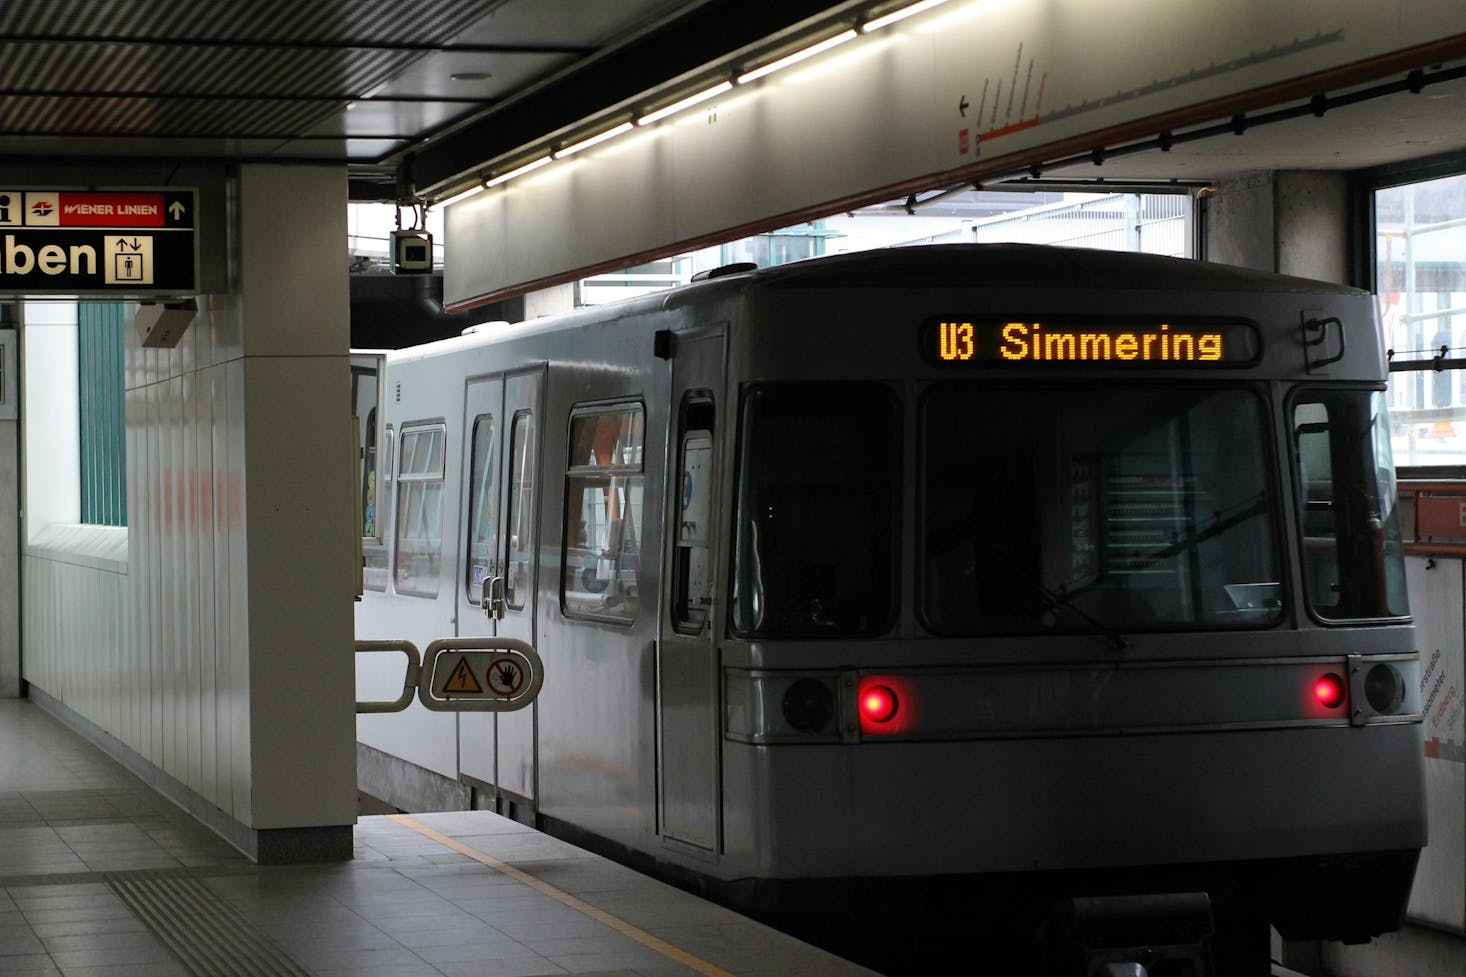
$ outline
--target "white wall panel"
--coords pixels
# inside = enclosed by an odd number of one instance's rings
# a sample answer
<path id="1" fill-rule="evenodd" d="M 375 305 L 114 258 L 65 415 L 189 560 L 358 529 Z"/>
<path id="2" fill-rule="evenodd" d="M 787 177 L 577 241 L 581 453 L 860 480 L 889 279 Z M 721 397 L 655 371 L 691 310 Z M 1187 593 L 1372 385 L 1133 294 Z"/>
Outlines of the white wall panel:
<path id="1" fill-rule="evenodd" d="M 1455 0 L 1340 0 L 1326 5 L 1299 0 L 1237 0 L 1222 6 L 1200 0 L 1122 0 L 1058 3 L 1035 0 L 959 0 L 851 42 L 818 59 L 776 74 L 656 127 L 658 135 L 631 134 L 446 208 L 445 301 L 455 306 L 572 277 L 582 270 L 649 253 L 672 254 L 678 247 L 794 215 L 823 215 L 855 198 L 891 192 L 893 188 L 953 184 L 980 174 L 1009 175 L 1018 162 L 1089 150 L 1098 134 L 1155 135 L 1168 115 L 1336 68 L 1346 68 L 1466 32 L 1466 6 Z"/>
<path id="2" fill-rule="evenodd" d="M 26 679 L 105 731 L 236 825 L 255 830 L 349 825 L 355 818 L 355 750 L 351 642 L 354 461 L 350 428 L 344 170 L 309 167 L 243 167 L 239 209 L 237 294 L 199 297 L 200 312 L 175 350 L 141 350 L 129 329 L 126 375 L 128 528 L 75 527 L 64 467 L 39 452 L 28 459 L 36 484 L 24 588 Z M 53 415 L 43 405 L 27 403 L 31 419 Z M 49 335 L 38 324 L 36 350 L 47 350 Z M 75 367 L 72 353 L 71 426 L 75 426 Z M 27 387 L 45 388 L 36 372 Z M 65 340 L 59 327 L 49 346 Z"/>

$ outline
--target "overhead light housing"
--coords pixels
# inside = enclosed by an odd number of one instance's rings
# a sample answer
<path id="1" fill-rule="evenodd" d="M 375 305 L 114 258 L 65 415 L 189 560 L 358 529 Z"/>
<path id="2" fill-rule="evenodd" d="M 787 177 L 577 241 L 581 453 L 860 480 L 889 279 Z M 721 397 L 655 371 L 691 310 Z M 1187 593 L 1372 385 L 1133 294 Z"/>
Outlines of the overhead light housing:
<path id="1" fill-rule="evenodd" d="M 948 0 L 922 0 L 872 19 L 861 26 L 861 33 L 869 33 L 891 25 L 907 18 L 945 3 Z"/>
<path id="2" fill-rule="evenodd" d="M 741 85 L 783 69 L 825 52 L 858 36 L 854 29 L 849 29 L 738 76 L 737 83 Z"/>
<path id="3" fill-rule="evenodd" d="M 447 197 L 434 201 L 437 206 L 447 206 L 459 202 L 482 192 L 486 189 L 485 184 L 481 181 Z"/>
<path id="4" fill-rule="evenodd" d="M 649 125 L 682 111 L 695 105 L 730 91 L 734 85 L 728 81 L 723 81 L 711 87 L 642 116 L 636 120 L 636 124 L 642 126 Z"/>
<path id="5" fill-rule="evenodd" d="M 553 156 L 546 155 L 521 166 L 493 177 L 484 184 L 485 188 L 491 188 L 533 171 L 552 162 Z"/>
<path id="6" fill-rule="evenodd" d="M 634 125 L 628 121 L 555 151 L 553 155 L 557 159 L 567 157 L 598 144 L 602 143 L 631 130 Z"/>

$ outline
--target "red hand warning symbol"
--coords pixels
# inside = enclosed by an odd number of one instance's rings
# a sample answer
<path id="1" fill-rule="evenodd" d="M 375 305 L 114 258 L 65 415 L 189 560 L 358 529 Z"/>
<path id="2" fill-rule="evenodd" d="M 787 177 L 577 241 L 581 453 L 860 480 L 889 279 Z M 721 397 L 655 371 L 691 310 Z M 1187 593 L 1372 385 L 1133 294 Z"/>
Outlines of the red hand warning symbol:
<path id="1" fill-rule="evenodd" d="M 527 669 L 517 660 L 507 656 L 496 659 L 491 663 L 487 672 L 487 681 L 491 690 L 501 696 L 510 697 L 517 693 L 523 686 Z"/>

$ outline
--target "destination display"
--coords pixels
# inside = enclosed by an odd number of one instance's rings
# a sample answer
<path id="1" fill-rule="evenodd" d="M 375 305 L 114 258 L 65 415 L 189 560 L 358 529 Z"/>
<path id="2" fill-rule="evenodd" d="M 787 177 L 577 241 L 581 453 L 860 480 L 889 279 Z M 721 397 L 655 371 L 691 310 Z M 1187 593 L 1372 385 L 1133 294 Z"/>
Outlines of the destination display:
<path id="1" fill-rule="evenodd" d="M 1174 322 L 1170 321 L 1090 322 L 1069 320 L 971 319 L 955 318 L 929 320 L 920 331 L 923 356 L 938 365 L 1092 365 L 1150 367 L 1239 366 L 1256 363 L 1261 349 L 1255 327 L 1246 322 Z"/>

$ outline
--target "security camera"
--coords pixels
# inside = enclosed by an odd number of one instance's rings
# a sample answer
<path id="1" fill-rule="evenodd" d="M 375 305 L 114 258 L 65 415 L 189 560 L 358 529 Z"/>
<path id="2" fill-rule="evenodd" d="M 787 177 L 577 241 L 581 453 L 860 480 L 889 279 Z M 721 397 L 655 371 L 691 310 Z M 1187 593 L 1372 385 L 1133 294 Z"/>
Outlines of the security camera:
<path id="1" fill-rule="evenodd" d="M 406 274 L 430 272 L 433 268 L 432 235 L 421 231 L 394 231 L 391 235 L 393 271 L 399 274 Z"/>

